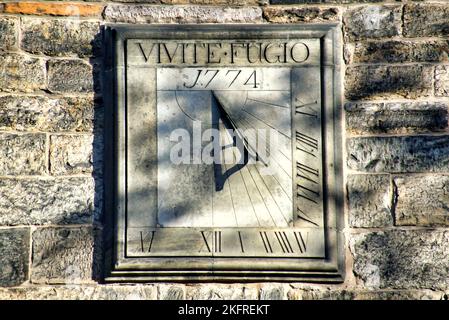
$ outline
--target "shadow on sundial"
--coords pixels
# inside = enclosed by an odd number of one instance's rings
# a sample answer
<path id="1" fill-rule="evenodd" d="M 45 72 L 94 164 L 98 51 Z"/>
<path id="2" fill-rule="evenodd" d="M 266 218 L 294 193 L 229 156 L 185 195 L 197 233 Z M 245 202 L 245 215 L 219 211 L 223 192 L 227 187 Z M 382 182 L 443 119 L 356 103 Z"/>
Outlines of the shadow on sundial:
<path id="1" fill-rule="evenodd" d="M 182 90 L 158 88 L 157 94 L 158 140 L 158 225 L 165 227 L 288 227 L 293 218 L 292 207 L 291 114 L 290 90 L 214 90 Z M 289 74 L 287 68 L 284 73 Z"/>

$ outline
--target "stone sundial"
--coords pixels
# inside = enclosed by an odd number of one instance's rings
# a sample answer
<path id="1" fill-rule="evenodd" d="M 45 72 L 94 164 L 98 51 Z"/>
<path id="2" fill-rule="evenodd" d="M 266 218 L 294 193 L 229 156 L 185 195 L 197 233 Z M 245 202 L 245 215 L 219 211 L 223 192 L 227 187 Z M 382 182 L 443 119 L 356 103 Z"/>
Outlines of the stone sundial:
<path id="1" fill-rule="evenodd" d="M 340 211 L 342 189 L 338 189 L 340 160 L 335 151 L 340 142 L 335 120 L 338 115 L 338 92 L 333 91 L 339 70 L 335 55 L 337 40 L 332 26 L 290 28 L 273 26 L 262 28 L 228 26 L 225 33 L 217 27 L 182 27 L 159 26 L 136 28 L 119 27 L 111 29 L 113 63 L 110 70 L 116 98 L 110 102 L 115 105 L 115 145 L 110 152 L 115 159 L 111 181 L 115 189 L 115 198 L 108 200 L 116 218 L 110 220 L 116 231 L 109 261 L 114 262 L 108 281 L 164 279 L 266 279 L 267 275 L 275 279 L 309 279 L 323 277 L 330 281 L 339 280 L 337 247 L 339 239 L 337 222 Z"/>

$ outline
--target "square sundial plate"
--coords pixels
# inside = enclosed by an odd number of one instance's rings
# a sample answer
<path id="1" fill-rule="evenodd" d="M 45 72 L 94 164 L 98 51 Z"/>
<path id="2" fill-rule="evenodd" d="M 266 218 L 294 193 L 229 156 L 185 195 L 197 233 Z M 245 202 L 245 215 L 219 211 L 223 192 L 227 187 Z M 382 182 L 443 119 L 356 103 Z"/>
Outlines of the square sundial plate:
<path id="1" fill-rule="evenodd" d="M 105 72 L 110 88 L 106 95 L 106 146 L 106 251 L 107 281 L 262 281 L 341 281 L 342 254 L 340 230 L 342 207 L 340 104 L 340 43 L 337 25 L 278 26 L 222 25 L 207 26 L 201 25 L 175 26 L 152 25 L 148 26 L 109 26 L 106 33 L 108 48 Z"/>

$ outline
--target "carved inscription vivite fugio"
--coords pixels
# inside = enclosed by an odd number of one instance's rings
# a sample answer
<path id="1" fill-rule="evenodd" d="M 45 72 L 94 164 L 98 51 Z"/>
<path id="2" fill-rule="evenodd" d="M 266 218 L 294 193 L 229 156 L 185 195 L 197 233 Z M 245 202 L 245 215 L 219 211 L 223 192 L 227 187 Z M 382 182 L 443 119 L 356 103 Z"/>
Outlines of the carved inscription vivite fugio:
<path id="1" fill-rule="evenodd" d="M 108 47 L 105 72 L 110 88 L 106 95 L 106 125 L 107 135 L 105 196 L 107 221 L 106 238 L 106 281 L 206 281 L 210 280 L 231 281 L 341 281 L 342 251 L 340 229 L 342 210 L 340 103 L 340 44 L 338 30 L 335 25 L 285 26 L 240 25 L 224 26 L 112 26 L 106 31 Z"/>

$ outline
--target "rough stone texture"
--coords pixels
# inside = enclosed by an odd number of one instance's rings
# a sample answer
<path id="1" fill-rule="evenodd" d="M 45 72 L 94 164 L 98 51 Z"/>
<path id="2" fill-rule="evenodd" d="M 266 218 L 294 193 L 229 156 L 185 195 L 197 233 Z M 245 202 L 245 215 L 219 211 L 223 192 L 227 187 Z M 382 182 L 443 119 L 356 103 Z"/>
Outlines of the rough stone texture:
<path id="1" fill-rule="evenodd" d="M 429 289 L 446 290 L 449 286 L 449 248 L 448 244 L 449 238 L 449 231 L 409 230 L 390 230 L 390 231 L 353 235 L 349 245 L 354 258 L 354 274 L 363 281 L 364 286 L 369 288 L 414 289 Z"/>
<path id="2" fill-rule="evenodd" d="M 19 22 L 18 18 L 8 17 L 0 17 L 0 50 L 9 50 L 17 48 L 18 40 L 17 41 L 18 34 L 18 30 Z"/>
<path id="3" fill-rule="evenodd" d="M 31 2 L 12 2 L 4 4 L 4 13 L 13 14 L 21 14 L 44 15 L 69 16 L 99 16 L 103 10 L 103 6 L 98 4 L 91 4 L 69 3 L 47 3 L 35 2 L 29 1 Z"/>
<path id="4" fill-rule="evenodd" d="M 410 37 L 437 36 L 445 36 L 449 35 L 449 4 L 428 3 L 424 4 L 415 4 L 409 3 L 404 6 L 404 35 Z"/>
<path id="5" fill-rule="evenodd" d="M 48 88 L 53 92 L 86 92 L 84 93 L 92 92 L 94 87 L 93 72 L 92 66 L 81 60 L 52 60 L 48 62 Z"/>
<path id="6" fill-rule="evenodd" d="M 22 34 L 21 45 L 22 49 L 31 53 L 42 54 L 53 56 L 58 56 L 77 55 L 81 57 L 86 57 L 100 54 L 99 23 L 87 21 L 67 20 L 55 20 L 39 19 L 23 18 L 21 29 Z"/>
<path id="7" fill-rule="evenodd" d="M 19 285 L 28 279 L 29 258 L 30 246 L 30 237 L 28 228 L 16 228 L 12 229 L 0 229 L 0 286 L 12 286 Z"/>
<path id="8" fill-rule="evenodd" d="M 271 284 L 270 285 L 266 285 L 260 289 L 260 300 L 284 300 L 287 298 L 287 294 L 286 290 L 283 285 Z"/>
<path id="9" fill-rule="evenodd" d="M 371 3 L 384 2 L 388 2 L 401 1 L 399 0 L 270 0 L 271 5 L 272 4 L 311 4 L 322 3 L 343 4 L 348 4 L 355 3 L 353 4 L 364 3 Z M 421 0 L 411 0 L 414 1 L 423 1 Z"/>
<path id="10" fill-rule="evenodd" d="M 102 285 L 98 286 L 90 285 L 80 285 L 76 286 L 70 285 L 43 286 L 25 287 L 0 288 L 0 300 L 70 300 L 74 299 L 87 300 L 152 300 L 156 299 L 156 286 L 151 285 Z M 311 288 L 297 288 L 289 290 L 288 297 L 291 300 L 444 300 L 444 292 L 428 290 L 344 290 L 327 287 L 313 287 Z M 228 289 L 233 285 L 227 285 Z"/>
<path id="11" fill-rule="evenodd" d="M 391 212 L 393 201 L 392 189 L 389 175 L 385 174 L 377 175 L 359 175 L 350 175 L 347 182 L 349 209 L 349 226 L 357 228 L 365 228 L 388 227 L 393 225 L 393 217 Z"/>
<path id="12" fill-rule="evenodd" d="M 158 299 L 161 300 L 185 300 L 186 298 L 185 286 L 179 285 L 159 285 L 158 288 Z"/>
<path id="13" fill-rule="evenodd" d="M 32 233 L 33 243 L 33 247 L 31 275 L 31 282 L 36 283 L 65 283 L 72 284 L 87 282 L 91 282 L 98 271 L 100 261 L 96 261 L 94 250 L 98 250 L 96 241 L 97 237 L 96 232 L 92 227 L 79 227 L 39 228 Z"/>
<path id="14" fill-rule="evenodd" d="M 268 22 L 279 23 L 287 23 L 310 22 L 332 22 L 339 21 L 340 14 L 338 8 L 307 7 L 306 7 L 265 7 L 263 10 L 263 16 Z"/>
<path id="15" fill-rule="evenodd" d="M 129 3 L 133 3 L 156 4 L 163 4 L 178 5 L 187 4 L 208 5 L 219 5 L 240 6 L 257 5 L 261 5 L 268 4 L 270 0 L 120 0 L 114 2 Z"/>
<path id="16" fill-rule="evenodd" d="M 44 134 L 22 134 L 0 133 L 0 154 L 2 155 L 0 159 L 0 175 L 29 175 L 44 174 L 46 171 L 46 159 L 45 152 L 46 138 Z"/>
<path id="17" fill-rule="evenodd" d="M 445 175 L 431 175 L 423 176 L 409 175 L 399 176 L 394 178 L 394 182 L 396 189 L 397 204 L 395 211 L 395 225 L 424 226 L 449 226 L 449 176 Z"/>
<path id="18" fill-rule="evenodd" d="M 449 95 L 449 66 L 443 65 L 445 66 L 436 66 L 435 69 L 435 95 L 437 96 L 444 97 L 448 97 Z"/>
<path id="19" fill-rule="evenodd" d="M 46 81 L 45 74 L 45 64 L 43 60 L 38 58 L 33 58 L 22 55 L 10 53 L 0 53 L 0 91 L 13 91 L 30 92 L 45 88 Z"/>
<path id="20" fill-rule="evenodd" d="M 210 285 L 206 286 L 187 286 L 187 290 L 186 297 L 187 300 L 235 300 L 254 299 L 258 299 L 258 289 L 254 286 L 248 286 L 236 285 L 232 286 L 226 285 L 215 285 L 213 286 Z"/>
<path id="21" fill-rule="evenodd" d="M 58 285 L 56 286 L 45 286 L 23 287 L 0 289 L 0 299 L 3 300 L 86 300 L 156 300 L 156 287 L 152 285 L 76 285 Z"/>
<path id="22" fill-rule="evenodd" d="M 370 38 L 379 38 L 396 36 L 400 34 L 401 30 L 401 15 L 402 13 L 401 6 L 393 5 L 382 5 L 378 6 L 364 6 L 352 8 L 345 12 L 343 17 L 345 36 L 347 36 L 350 41 L 359 40 Z"/>
<path id="23" fill-rule="evenodd" d="M 441 41 L 431 40 L 419 41 L 389 40 L 387 41 L 378 41 L 358 42 L 354 45 L 347 45 L 348 50 L 351 51 L 350 63 L 381 63 L 385 62 L 390 63 L 417 62 L 449 62 L 449 41 Z"/>
<path id="24" fill-rule="evenodd" d="M 0 225 L 37 225 L 48 224 L 91 223 L 95 214 L 99 214 L 101 203 L 101 193 L 95 194 L 94 184 L 94 180 L 88 177 L 84 178 L 78 178 L 38 179 L 0 179 Z"/>
<path id="25" fill-rule="evenodd" d="M 57 175 L 85 173 L 91 173 L 93 170 L 93 143 L 94 137 L 91 135 L 52 135 L 50 138 L 50 174 Z"/>
<path id="26" fill-rule="evenodd" d="M 426 97 L 431 95 L 433 90 L 433 68 L 429 66 L 414 65 L 402 66 L 390 66 L 379 65 L 375 66 L 354 66 L 348 67 L 346 71 L 345 88 L 346 97 L 351 100 L 355 100 L 371 98 L 407 98 L 414 99 L 418 97 Z"/>
<path id="27" fill-rule="evenodd" d="M 225 5 L 240 6 L 257 5 L 268 4 L 269 0 L 159 0 L 161 1 L 155 0 L 126 0 L 121 2 L 148 3 L 155 2 L 153 3 L 170 4 L 192 4 L 215 5 Z"/>
<path id="28" fill-rule="evenodd" d="M 346 119 L 346 131 L 353 134 L 399 133 L 420 132 L 435 132 L 445 130 L 448 126 L 448 106 L 441 102 L 396 102 L 386 103 L 364 102 L 357 103 L 355 102 L 345 103 Z"/>
<path id="29" fill-rule="evenodd" d="M 368 137 L 352 138 L 347 140 L 347 163 L 350 169 L 371 172 L 447 172 L 449 168 L 449 136 L 411 136 L 407 137 Z"/>
<path id="30" fill-rule="evenodd" d="M 443 292 L 437 292 L 430 290 L 356 290 L 350 289 L 344 290 L 332 288 L 303 288 L 299 289 L 293 289 L 288 292 L 288 296 L 289 300 L 441 300 L 443 296 Z"/>
<path id="31" fill-rule="evenodd" d="M 108 5 L 104 11 L 104 18 L 108 21 L 117 22 L 140 23 L 233 23 L 242 22 L 240 23 L 258 22 L 262 22 L 262 9 L 257 7 L 233 8 L 228 7 L 178 6 L 174 7 L 164 6 L 132 5 Z"/>
<path id="32" fill-rule="evenodd" d="M 71 132 L 91 132 L 94 128 L 94 120 L 98 120 L 96 125 L 102 125 L 99 113 L 100 109 L 94 109 L 94 101 L 93 97 L 74 97 L 54 98 L 43 96 L 31 96 L 7 95 L 5 96 L 0 96 L 0 130 L 33 131 L 37 131 L 62 132 L 66 131 Z"/>

